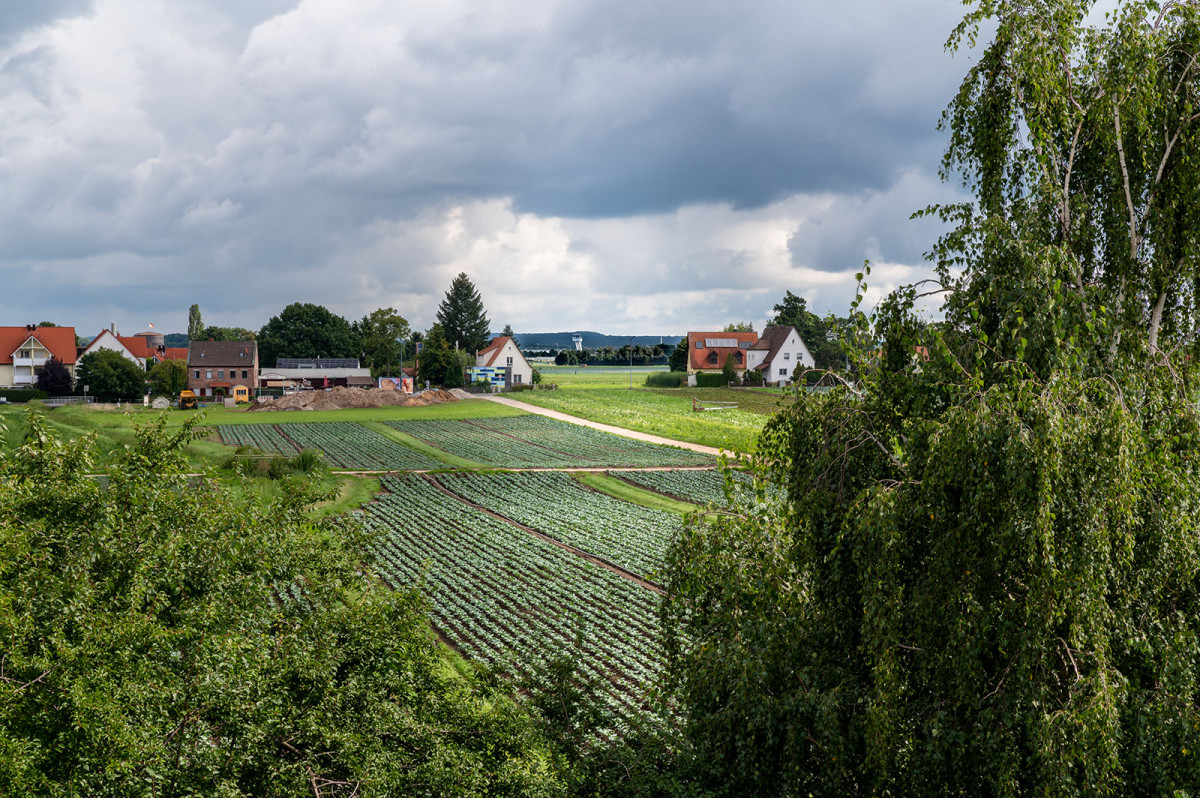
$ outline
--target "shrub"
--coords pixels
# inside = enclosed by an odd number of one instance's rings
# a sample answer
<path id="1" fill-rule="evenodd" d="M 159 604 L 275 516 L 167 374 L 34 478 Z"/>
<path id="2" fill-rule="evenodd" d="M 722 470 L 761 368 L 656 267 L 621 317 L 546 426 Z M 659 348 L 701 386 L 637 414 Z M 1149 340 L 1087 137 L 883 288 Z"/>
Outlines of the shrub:
<path id="1" fill-rule="evenodd" d="M 35 389 L 0 389 L 0 397 L 6 398 L 10 402 L 21 403 L 36 400 L 42 400 L 48 398 L 46 392 Z"/>
<path id="2" fill-rule="evenodd" d="M 701 372 L 696 374 L 696 387 L 727 387 L 727 381 L 723 373 L 715 372 Z"/>
<path id="3" fill-rule="evenodd" d="M 320 468 L 322 464 L 321 454 L 318 450 L 306 449 L 291 459 L 291 465 L 293 470 L 297 472 L 310 473 Z"/>
<path id="4" fill-rule="evenodd" d="M 645 385 L 648 387 L 657 387 L 676 388 L 681 387 L 687 384 L 687 376 L 686 372 L 673 371 L 659 371 L 650 373 L 646 376 Z"/>

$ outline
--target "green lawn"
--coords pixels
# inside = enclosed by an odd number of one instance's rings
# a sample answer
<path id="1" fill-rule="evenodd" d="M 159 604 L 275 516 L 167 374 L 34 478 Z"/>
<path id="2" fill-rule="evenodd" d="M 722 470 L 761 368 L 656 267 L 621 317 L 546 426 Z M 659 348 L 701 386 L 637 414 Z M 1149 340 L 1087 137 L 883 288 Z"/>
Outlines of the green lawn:
<path id="1" fill-rule="evenodd" d="M 646 375 L 663 367 L 634 367 L 633 390 L 629 389 L 629 370 L 610 367 L 555 367 L 542 370 L 544 382 L 555 382 L 560 389 L 552 391 L 531 391 L 512 394 L 514 399 L 600 422 L 683 441 L 743 452 L 752 451 L 758 434 L 769 418 L 789 400 L 790 392 L 773 389 L 674 388 L 648 388 L 644 386 Z M 704 402 L 736 402 L 737 408 L 697 412 L 693 411 L 693 400 Z"/>

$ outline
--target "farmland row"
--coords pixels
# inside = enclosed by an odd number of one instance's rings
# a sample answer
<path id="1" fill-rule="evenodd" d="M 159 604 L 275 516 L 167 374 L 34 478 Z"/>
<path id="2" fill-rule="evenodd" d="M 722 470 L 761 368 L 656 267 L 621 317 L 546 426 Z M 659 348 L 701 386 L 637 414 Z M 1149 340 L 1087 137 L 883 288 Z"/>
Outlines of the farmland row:
<path id="1" fill-rule="evenodd" d="M 723 505 L 727 504 L 725 476 L 718 470 L 668 470 L 664 471 L 629 471 L 615 472 L 611 475 L 641 487 L 699 505 Z M 734 470 L 732 474 L 734 491 L 745 488 L 751 484 L 751 478 L 746 472 Z"/>
<path id="2" fill-rule="evenodd" d="M 668 512 L 641 507 L 585 488 L 567 474 L 551 472 L 533 472 L 502 474 L 457 473 L 438 474 L 438 481 L 454 493 L 571 546 L 594 555 L 653 582 L 662 566 L 667 544 L 680 527 L 680 518 Z"/>
<path id="3" fill-rule="evenodd" d="M 521 416 L 489 419 L 389 421 L 388 425 L 454 455 L 501 468 L 632 467 L 660 467 L 708 465 L 714 463 L 711 457 L 691 451 L 629 439 L 568 423 L 536 416 Z"/>
<path id="4" fill-rule="evenodd" d="M 373 551 L 376 569 L 391 586 L 422 585 L 430 597 L 435 626 L 462 650 L 485 661 L 522 671 L 526 657 L 520 655 L 531 650 L 568 650 L 578 633 L 584 642 L 582 667 L 589 676 L 606 680 L 610 686 L 607 701 L 616 714 L 627 717 L 641 706 L 643 689 L 660 670 L 657 618 L 658 595 L 447 495 L 420 477 L 408 475 L 383 480 L 388 493 L 364 509 L 363 518 L 380 533 Z"/>
<path id="5" fill-rule="evenodd" d="M 318 423 L 289 423 L 273 425 L 221 425 L 219 430 L 223 443 L 238 446 L 252 446 L 266 453 L 292 456 L 302 449 L 315 449 L 321 451 L 328 463 L 335 468 L 361 470 L 423 470 L 440 468 L 443 464 L 425 455 L 391 440 L 360 424 L 349 422 L 322 422 Z"/>

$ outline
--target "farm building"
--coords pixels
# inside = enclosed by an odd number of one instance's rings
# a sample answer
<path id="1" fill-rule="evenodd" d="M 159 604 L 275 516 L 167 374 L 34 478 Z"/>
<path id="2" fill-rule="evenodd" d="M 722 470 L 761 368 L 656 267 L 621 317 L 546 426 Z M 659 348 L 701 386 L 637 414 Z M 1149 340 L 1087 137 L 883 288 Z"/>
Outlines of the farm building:
<path id="1" fill-rule="evenodd" d="M 791 383 L 794 370 L 797 365 L 812 366 L 815 361 L 799 334 L 792 326 L 768 326 L 761 336 L 754 332 L 688 332 L 688 374 L 693 375 L 705 371 L 712 372 L 721 371 L 728 357 L 733 356 L 735 369 L 741 377 L 748 369 L 762 373 L 764 381 L 786 385 Z"/>
<path id="2" fill-rule="evenodd" d="M 252 392 L 258 384 L 259 376 L 258 352 L 256 341 L 191 341 L 188 347 L 187 367 L 188 388 L 199 396 L 212 397 L 233 397 L 237 388 Z"/>
<path id="3" fill-rule="evenodd" d="M 74 378 L 77 356 L 74 327 L 39 327 L 28 325 L 23 327 L 0 327 L 0 387 L 31 388 L 36 382 L 38 374 L 51 357 L 61 361 Z"/>
<path id="4" fill-rule="evenodd" d="M 470 380 L 483 379 L 494 385 L 509 387 L 514 385 L 531 384 L 533 377 L 533 369 L 510 336 L 498 336 L 486 347 L 477 353 L 475 368 L 469 370 Z"/>

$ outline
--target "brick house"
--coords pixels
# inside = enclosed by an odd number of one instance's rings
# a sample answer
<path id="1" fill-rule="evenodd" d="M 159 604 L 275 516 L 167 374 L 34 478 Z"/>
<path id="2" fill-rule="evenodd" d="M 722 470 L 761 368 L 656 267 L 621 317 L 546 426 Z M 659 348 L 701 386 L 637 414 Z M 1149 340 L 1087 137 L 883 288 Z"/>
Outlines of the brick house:
<path id="1" fill-rule="evenodd" d="M 188 346 L 187 363 L 188 388 L 199 396 L 214 397 L 233 397 L 235 387 L 244 387 L 252 397 L 259 380 L 259 365 L 256 341 L 191 341 Z"/>

